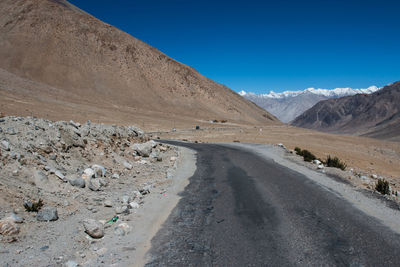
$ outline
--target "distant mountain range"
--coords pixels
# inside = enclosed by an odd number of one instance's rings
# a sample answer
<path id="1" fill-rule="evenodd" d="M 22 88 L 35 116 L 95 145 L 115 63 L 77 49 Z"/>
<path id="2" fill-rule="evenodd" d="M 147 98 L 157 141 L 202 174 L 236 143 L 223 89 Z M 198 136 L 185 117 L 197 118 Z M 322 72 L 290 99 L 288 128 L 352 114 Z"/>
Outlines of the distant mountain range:
<path id="1" fill-rule="evenodd" d="M 298 117 L 293 121 L 292 125 L 300 127 L 314 129 L 328 132 L 360 135 L 389 140 L 400 141 L 400 81 L 384 87 L 380 90 L 369 95 L 363 94 L 321 101 Z"/>
<path id="2" fill-rule="evenodd" d="M 375 86 L 371 86 L 365 89 L 340 88 L 332 89 L 320 89 L 310 88 L 299 91 L 287 91 L 280 93 L 278 93 L 271 91 L 267 94 L 256 94 L 243 91 L 239 92 L 240 95 L 248 99 L 277 117 L 281 121 L 286 123 L 290 122 L 320 101 L 328 99 L 359 94 L 371 94 L 381 89 Z"/>

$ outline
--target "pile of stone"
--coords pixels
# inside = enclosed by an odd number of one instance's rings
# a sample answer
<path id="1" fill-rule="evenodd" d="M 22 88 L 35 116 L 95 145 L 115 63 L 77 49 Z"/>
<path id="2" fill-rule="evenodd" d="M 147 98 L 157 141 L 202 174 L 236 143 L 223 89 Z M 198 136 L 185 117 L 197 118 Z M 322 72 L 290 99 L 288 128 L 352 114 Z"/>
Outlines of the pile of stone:
<path id="1" fill-rule="evenodd" d="M 101 238 L 105 233 L 103 221 L 99 227 L 99 220 L 90 219 L 86 217 L 95 214 L 102 216 L 111 216 L 118 215 L 122 220 L 143 204 L 145 196 L 150 193 L 159 181 L 163 182 L 171 177 L 171 169 L 176 168 L 177 151 L 169 146 L 149 140 L 143 131 L 133 126 L 124 127 L 115 125 L 95 124 L 89 121 L 83 124 L 71 121 L 67 122 L 63 121 L 56 122 L 30 117 L 0 117 L 0 167 L 1 171 L 0 184 L 0 242 L 4 236 L 15 237 L 24 231 L 39 231 L 41 223 L 52 223 L 78 215 L 84 217 L 83 229 L 92 238 Z M 124 226 L 124 221 L 118 231 L 124 232 L 129 228 Z M 43 208 L 33 206 L 43 200 Z"/>

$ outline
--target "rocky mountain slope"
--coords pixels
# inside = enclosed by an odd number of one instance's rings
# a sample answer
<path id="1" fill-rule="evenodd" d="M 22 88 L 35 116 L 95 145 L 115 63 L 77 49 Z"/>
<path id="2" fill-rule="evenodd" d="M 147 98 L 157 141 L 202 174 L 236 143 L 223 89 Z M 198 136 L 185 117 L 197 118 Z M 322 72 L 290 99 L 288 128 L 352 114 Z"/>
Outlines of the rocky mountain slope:
<path id="1" fill-rule="evenodd" d="M 335 99 L 331 99 L 320 102 L 295 119 L 292 124 L 299 127 L 314 129 L 328 132 L 354 134 L 367 136 L 390 140 L 400 141 L 400 81 L 386 86 L 380 90 L 370 95 L 362 94 Z"/>
<path id="2" fill-rule="evenodd" d="M 0 103 L 3 112 L 11 114 L 35 115 L 55 119 L 76 119 L 82 121 L 87 119 L 107 121 L 132 123 L 151 118 L 167 121 L 183 119 L 193 122 L 214 119 L 257 124 L 273 123 L 277 120 L 264 110 L 245 100 L 228 88 L 205 77 L 192 68 L 178 62 L 145 43 L 91 16 L 64 0 L 5 0 L 0 2 L 0 92 L 2 96 Z"/>
<path id="3" fill-rule="evenodd" d="M 287 123 L 293 120 L 297 117 L 320 101 L 331 98 L 335 98 L 352 95 L 363 93 L 366 94 L 370 94 L 380 89 L 375 86 L 371 86 L 371 87 L 364 89 L 341 88 L 329 89 L 318 89 L 310 88 L 300 91 L 287 91 L 280 93 L 271 92 L 267 94 L 261 94 L 247 93 L 244 91 L 239 92 L 239 94 L 250 100 L 274 115 L 280 120 L 285 123 Z"/>

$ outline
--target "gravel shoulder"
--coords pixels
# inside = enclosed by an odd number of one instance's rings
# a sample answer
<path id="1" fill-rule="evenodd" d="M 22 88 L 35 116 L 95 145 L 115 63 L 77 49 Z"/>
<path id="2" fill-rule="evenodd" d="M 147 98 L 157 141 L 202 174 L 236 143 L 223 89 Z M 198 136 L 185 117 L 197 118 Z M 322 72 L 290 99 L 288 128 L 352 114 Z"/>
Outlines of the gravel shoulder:
<path id="1" fill-rule="evenodd" d="M 151 246 L 151 240 L 167 219 L 173 209 L 177 204 L 181 197 L 179 195 L 189 183 L 189 179 L 194 173 L 196 169 L 196 157 L 194 151 L 186 148 L 179 147 L 180 155 L 177 164 L 177 168 L 173 174 L 174 178 L 172 182 L 165 193 L 153 194 L 148 197 L 141 210 L 136 215 L 136 219 L 132 225 L 135 230 L 133 235 L 127 238 L 134 242 L 137 249 L 131 255 L 127 254 L 136 260 L 134 264 L 136 266 L 144 266 L 147 260 L 146 254 L 149 250 Z M 125 262 L 121 262 L 122 265 L 129 265 L 133 263 L 128 258 Z"/>
<path id="2" fill-rule="evenodd" d="M 350 183 L 343 182 L 343 180 L 332 178 L 325 173 L 327 172 L 331 175 L 341 175 L 343 179 L 346 173 L 337 171 L 336 169 L 326 168 L 324 172 L 313 169 L 307 164 L 301 161 L 295 160 L 290 156 L 286 150 L 278 146 L 270 145 L 235 143 L 221 143 L 222 145 L 230 147 L 236 147 L 256 154 L 268 160 L 271 160 L 280 165 L 303 174 L 311 180 L 319 184 L 323 189 L 335 194 L 346 200 L 358 209 L 370 216 L 375 218 L 395 232 L 400 234 L 400 209 L 395 209 L 383 198 L 376 195 L 376 193 L 366 194 L 366 193 Z"/>

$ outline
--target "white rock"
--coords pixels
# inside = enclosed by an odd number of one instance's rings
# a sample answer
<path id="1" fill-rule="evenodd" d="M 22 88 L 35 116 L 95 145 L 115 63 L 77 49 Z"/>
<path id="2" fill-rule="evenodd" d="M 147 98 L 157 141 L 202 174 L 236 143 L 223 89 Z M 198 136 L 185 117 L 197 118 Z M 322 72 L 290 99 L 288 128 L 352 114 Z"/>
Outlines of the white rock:
<path id="1" fill-rule="evenodd" d="M 373 179 L 377 179 L 379 177 L 375 174 L 373 174 L 372 177 Z"/>
<path id="2" fill-rule="evenodd" d="M 10 151 L 9 142 L 5 140 L 4 139 L 1 143 L 2 146 L 4 150 L 9 151 Z"/>
<path id="3" fill-rule="evenodd" d="M 140 207 L 140 205 L 136 202 L 130 202 L 129 204 L 132 209 L 136 209 Z"/>
<path id="4" fill-rule="evenodd" d="M 89 168 L 88 168 L 86 169 L 85 169 L 82 175 L 82 178 L 86 180 L 89 179 L 93 178 L 95 175 L 95 171 L 93 169 Z"/>
<path id="5" fill-rule="evenodd" d="M 149 157 L 150 153 L 151 153 L 153 148 L 157 146 L 157 143 L 152 140 L 145 143 L 139 144 L 134 144 L 132 147 L 133 150 L 137 152 L 138 155 L 145 157 Z"/>
<path id="6" fill-rule="evenodd" d="M 119 179 L 120 178 L 119 174 L 115 173 L 114 173 L 111 178 L 114 179 Z"/>
<path id="7" fill-rule="evenodd" d="M 111 200 L 105 200 L 104 205 L 106 207 L 112 207 L 113 205 Z"/>
<path id="8" fill-rule="evenodd" d="M 320 166 L 319 164 L 317 168 L 319 169 L 323 169 L 324 167 L 324 165 L 320 164 Z"/>
<path id="9" fill-rule="evenodd" d="M 172 161 L 176 161 L 178 159 L 174 156 L 170 158 L 171 163 Z"/>
<path id="10" fill-rule="evenodd" d="M 321 163 L 321 161 L 317 160 L 313 160 L 313 163 L 317 165 L 320 165 Z"/>
<path id="11" fill-rule="evenodd" d="M 129 163 L 125 161 L 123 164 L 126 169 L 131 170 L 133 168 L 132 164 Z"/>
<path id="12" fill-rule="evenodd" d="M 127 204 L 131 201 L 131 197 L 126 195 L 124 195 L 123 197 L 122 195 L 121 201 L 123 204 Z"/>
<path id="13" fill-rule="evenodd" d="M 74 261 L 70 260 L 66 262 L 65 265 L 67 267 L 76 267 L 79 265 Z"/>
<path id="14" fill-rule="evenodd" d="M 91 168 L 94 172 L 95 177 L 97 178 L 101 177 L 105 177 L 106 171 L 106 169 L 104 167 L 100 165 L 94 164 Z"/>
<path id="15" fill-rule="evenodd" d="M 278 143 L 280 144 L 277 144 L 277 146 L 285 149 L 287 148 L 281 143 Z"/>
<path id="16" fill-rule="evenodd" d="M 58 170 L 56 170 L 54 174 L 60 179 L 64 181 L 65 183 L 66 181 L 66 179 L 64 175 Z"/>

